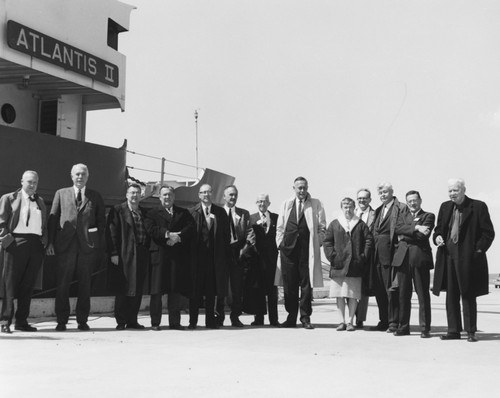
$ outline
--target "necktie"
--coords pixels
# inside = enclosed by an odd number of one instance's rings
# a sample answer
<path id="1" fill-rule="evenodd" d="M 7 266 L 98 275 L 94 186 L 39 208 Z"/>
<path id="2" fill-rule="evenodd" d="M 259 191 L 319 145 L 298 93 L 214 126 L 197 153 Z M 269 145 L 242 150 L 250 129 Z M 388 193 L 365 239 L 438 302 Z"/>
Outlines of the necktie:
<path id="1" fill-rule="evenodd" d="M 298 216 L 297 220 L 300 220 L 301 217 L 303 212 L 303 203 L 301 199 L 299 202 L 299 207 Z"/>
<path id="2" fill-rule="evenodd" d="M 263 214 L 262 217 L 262 227 L 263 227 L 266 232 L 267 230 L 267 219 L 265 214 Z"/>
<path id="3" fill-rule="evenodd" d="M 450 237 L 453 243 L 456 244 L 458 243 L 459 235 L 460 215 L 458 208 L 455 208 L 453 215 L 453 219 Z"/>
<path id="4" fill-rule="evenodd" d="M 386 208 L 385 204 L 383 208 L 382 208 L 380 220 L 379 225 L 381 225 L 382 224 L 385 217 L 386 209 Z"/>
<path id="5" fill-rule="evenodd" d="M 27 209 L 26 222 L 26 226 L 30 225 L 29 224 L 30 216 L 30 206 L 31 208 L 30 202 L 36 200 L 31 196 L 29 196 L 28 199 L 29 199 L 27 205 L 28 206 Z"/>
<path id="6" fill-rule="evenodd" d="M 81 208 L 80 207 L 82 203 L 82 198 L 81 189 L 78 189 L 77 197 L 76 200 L 77 204 L 77 208 Z"/>
<path id="7" fill-rule="evenodd" d="M 229 208 L 229 218 L 231 234 L 231 238 L 233 241 L 238 239 L 236 237 L 236 232 L 234 223 L 232 215 L 232 210 L 233 209 Z"/>
<path id="8" fill-rule="evenodd" d="M 210 212 L 208 207 L 206 207 L 205 210 L 205 216 L 208 228 L 209 230 L 211 227 L 211 223 Z"/>

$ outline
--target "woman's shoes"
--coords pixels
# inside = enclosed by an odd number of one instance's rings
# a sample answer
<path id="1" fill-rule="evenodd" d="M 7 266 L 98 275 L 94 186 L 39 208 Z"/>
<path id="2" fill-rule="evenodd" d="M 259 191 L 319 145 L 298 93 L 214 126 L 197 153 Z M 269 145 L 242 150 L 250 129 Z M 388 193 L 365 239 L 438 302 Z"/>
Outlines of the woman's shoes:
<path id="1" fill-rule="evenodd" d="M 346 329 L 348 331 L 355 331 L 355 327 L 350 323 L 348 323 Z"/>
<path id="2" fill-rule="evenodd" d="M 346 324 L 342 322 L 343 323 L 340 323 L 336 329 L 338 331 L 343 331 L 347 329 L 347 325 Z"/>

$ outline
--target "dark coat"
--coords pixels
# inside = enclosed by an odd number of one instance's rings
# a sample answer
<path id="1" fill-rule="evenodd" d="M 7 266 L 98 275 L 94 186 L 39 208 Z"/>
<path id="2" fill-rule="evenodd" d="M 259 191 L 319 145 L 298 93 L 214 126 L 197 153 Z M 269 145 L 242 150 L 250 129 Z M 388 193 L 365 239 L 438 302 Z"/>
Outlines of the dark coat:
<path id="1" fill-rule="evenodd" d="M 204 282 L 207 276 L 207 270 L 203 268 L 204 260 L 200 258 L 201 248 L 203 244 L 202 227 L 206 217 L 203 213 L 202 205 L 200 203 L 188 210 L 194 219 L 196 232 L 192 241 L 191 248 L 191 267 L 193 287 L 193 292 L 197 295 L 203 295 L 215 293 L 218 296 L 226 296 L 228 288 L 227 283 L 228 268 L 227 261 L 230 255 L 230 247 L 229 224 L 228 215 L 224 209 L 214 204 L 211 205 L 211 212 L 213 215 L 213 225 L 211 231 L 214 238 L 213 257 L 215 277 L 215 292 L 207 291 L 207 287 Z"/>
<path id="2" fill-rule="evenodd" d="M 479 296 L 488 294 L 489 282 L 488 267 L 486 253 L 494 240 L 495 234 L 487 206 L 483 201 L 471 199 L 466 196 L 463 205 L 463 210 L 461 224 L 459 228 L 457 277 L 461 295 L 468 294 Z M 446 245 L 438 247 L 436 258 L 436 268 L 434 273 L 433 294 L 439 295 L 440 291 L 446 291 L 446 272 L 447 250 Z M 441 236 L 446 242 L 449 236 L 450 225 L 455 203 L 447 201 L 440 206 L 436 228 L 433 237 L 435 244 L 437 236 Z"/>
<path id="3" fill-rule="evenodd" d="M 276 227 L 278 218 L 277 214 L 269 212 L 270 220 L 268 220 L 269 226 L 267 233 L 260 223 L 260 213 L 255 213 L 250 216 L 248 234 L 247 239 L 255 248 L 260 260 L 261 269 L 257 271 L 263 282 L 263 288 L 266 293 L 264 294 L 271 294 L 271 292 L 274 287 L 274 280 L 276 272 L 278 253 L 278 249 L 276 243 Z"/>
<path id="4" fill-rule="evenodd" d="M 434 268 L 432 255 L 432 251 L 430 246 L 429 239 L 431 235 L 425 235 L 415 230 L 415 225 L 420 225 L 427 226 L 432 232 L 435 222 L 435 214 L 420 210 L 414 219 L 409 209 L 400 213 L 396 227 L 396 233 L 399 237 L 399 241 L 393 259 L 392 266 L 397 267 L 402 266 L 407 256 L 410 265 L 418 268 L 429 269 L 429 270 Z"/>
<path id="5" fill-rule="evenodd" d="M 191 290 L 191 276 L 190 272 L 191 256 L 191 247 L 194 231 L 194 221 L 188 210 L 179 207 L 174 205 L 171 220 L 166 210 L 162 206 L 152 209 L 147 213 L 145 221 L 145 227 L 155 245 L 158 247 L 158 261 L 152 260 L 150 279 L 151 279 L 150 290 L 150 294 L 159 294 L 176 292 L 189 297 Z M 181 242 L 171 246 L 167 245 L 167 240 L 165 236 L 166 231 L 180 233 Z"/>
<path id="6" fill-rule="evenodd" d="M 373 237 L 368 227 L 363 221 L 359 220 L 349 234 L 343 227 L 337 219 L 330 223 L 327 230 L 325 238 L 323 242 L 323 248 L 326 258 L 331 264 L 330 277 L 344 276 L 353 277 L 362 277 L 365 272 L 365 267 L 369 264 L 369 260 L 373 246 Z"/>
<path id="7" fill-rule="evenodd" d="M 106 237 L 109 257 L 116 255 L 120 258 L 118 266 L 109 263 L 108 274 L 108 288 L 115 294 L 123 294 L 129 296 L 135 296 L 137 288 L 136 284 L 137 268 L 135 225 L 132 215 L 127 202 L 111 207 L 107 220 Z M 138 208 L 143 220 L 145 220 L 146 212 L 143 208 Z M 147 235 L 145 246 L 149 248 L 150 242 L 149 235 Z M 139 266 L 149 268 L 149 260 L 148 263 Z"/>

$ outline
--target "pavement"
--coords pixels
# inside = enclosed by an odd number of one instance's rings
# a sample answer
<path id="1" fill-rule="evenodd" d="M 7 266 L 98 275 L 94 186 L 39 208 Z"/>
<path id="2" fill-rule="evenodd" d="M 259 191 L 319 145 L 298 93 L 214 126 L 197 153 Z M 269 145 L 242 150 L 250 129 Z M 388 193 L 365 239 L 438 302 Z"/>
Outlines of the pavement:
<path id="1" fill-rule="evenodd" d="M 491 286 L 489 295 L 478 298 L 478 342 L 470 343 L 465 340 L 441 341 L 438 336 L 446 332 L 445 295 L 432 296 L 432 339 L 421 339 L 417 325 L 418 307 L 415 295 L 412 301 L 412 335 L 397 337 L 387 333 L 362 330 L 337 332 L 334 328 L 341 322 L 333 299 L 316 299 L 313 304 L 312 322 L 317 327 L 313 330 L 247 326 L 241 329 L 226 326 L 219 330 L 211 330 L 201 327 L 193 331 L 162 330 L 154 332 L 150 329 L 117 331 L 114 318 L 108 315 L 89 318 L 90 332 L 78 331 L 73 317 L 66 332 L 56 332 L 54 318 L 29 320 L 38 328 L 38 332 L 15 332 L 10 335 L 0 334 L 0 397 L 18 396 L 59 397 L 230 397 L 385 397 L 399 395 L 407 397 L 491 397 L 498 394 L 500 365 L 500 290 Z M 375 325 L 378 321 L 375 300 L 371 297 L 366 326 Z M 150 327 L 149 317 L 143 313 L 139 322 Z M 245 314 L 241 319 L 248 326 L 254 317 Z M 280 322 L 286 318 L 284 307 L 279 305 Z M 182 314 L 182 323 L 187 326 L 188 314 Z"/>

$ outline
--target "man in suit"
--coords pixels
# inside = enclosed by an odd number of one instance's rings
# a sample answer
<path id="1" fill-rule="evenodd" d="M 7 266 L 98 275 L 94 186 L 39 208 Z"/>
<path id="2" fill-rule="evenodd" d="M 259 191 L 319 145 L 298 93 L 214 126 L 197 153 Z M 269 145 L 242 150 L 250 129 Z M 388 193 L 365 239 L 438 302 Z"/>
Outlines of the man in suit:
<path id="1" fill-rule="evenodd" d="M 264 314 L 266 314 L 266 296 L 267 298 L 267 308 L 269 319 L 269 323 L 273 326 L 279 326 L 278 317 L 278 292 L 277 288 L 274 284 L 278 254 L 278 250 L 276 244 L 276 228 L 278 215 L 267 210 L 270 204 L 269 194 L 258 194 L 256 202 L 259 211 L 251 215 L 250 214 L 247 241 L 256 248 L 257 255 L 256 268 L 250 272 L 253 277 L 247 276 L 250 280 L 245 283 L 255 286 L 253 299 L 244 297 L 244 302 L 252 300 L 255 314 L 255 320 L 250 325 L 257 326 L 264 325 Z"/>
<path id="2" fill-rule="evenodd" d="M 303 177 L 297 177 L 293 184 L 294 195 L 283 203 L 278 217 L 276 242 L 280 252 L 281 268 L 277 268 L 277 278 L 281 272 L 283 280 L 285 305 L 288 316 L 282 327 L 295 327 L 300 307 L 300 321 L 305 329 L 314 329 L 310 319 L 312 312 L 312 295 L 313 287 L 323 287 L 323 280 L 320 249 L 326 232 L 326 222 L 323 204 L 317 199 L 312 198 L 308 192 L 308 181 Z"/>
<path id="3" fill-rule="evenodd" d="M 189 303 L 190 311 L 189 329 L 196 329 L 198 321 L 199 307 L 203 297 L 205 297 L 205 312 L 206 316 L 205 323 L 207 328 L 218 329 L 219 325 L 216 320 L 215 313 L 216 296 L 224 298 L 227 291 L 227 261 L 230 249 L 229 224 L 228 217 L 224 209 L 212 203 L 212 187 L 208 184 L 203 184 L 200 188 L 199 193 L 200 203 L 189 209 L 195 223 L 196 232 L 192 244 L 192 279 L 193 285 Z"/>
<path id="4" fill-rule="evenodd" d="M 436 267 L 434 275 L 433 294 L 439 295 L 440 291 L 446 291 L 446 306 L 448 329 L 447 335 L 440 336 L 442 340 L 449 340 L 460 339 L 462 328 L 460 305 L 460 298 L 462 299 L 464 326 L 469 342 L 476 342 L 477 320 L 477 297 L 488 293 L 488 267 L 486 253 L 494 240 L 495 234 L 487 206 L 484 202 L 472 199 L 465 195 L 466 190 L 465 183 L 462 179 L 452 179 L 447 182 L 450 201 L 443 202 L 440 208 L 436 227 L 433 238 L 438 248 L 436 259 Z"/>
<path id="5" fill-rule="evenodd" d="M 36 328 L 28 324 L 27 319 L 29 315 L 32 294 L 42 265 L 44 254 L 44 247 L 47 242 L 46 215 L 46 209 L 43 199 L 36 194 L 39 178 L 37 172 L 28 170 L 23 173 L 21 181 L 21 189 L 4 195 L 0 199 L 0 271 L 3 277 L 3 296 L 0 321 L 2 333 L 11 333 L 10 325 L 14 316 L 14 298 L 17 298 L 17 310 L 15 314 L 15 330 L 35 332 Z"/>
<path id="6" fill-rule="evenodd" d="M 240 260 L 240 254 L 246 242 L 249 218 L 249 211 L 235 206 L 238 198 L 238 191 L 236 185 L 230 185 L 225 187 L 223 197 L 224 203 L 223 207 L 228 217 L 229 225 L 230 247 L 229 256 L 227 260 L 228 273 L 227 277 L 231 291 L 231 311 L 230 315 L 231 325 L 235 327 L 243 327 L 244 325 L 239 319 L 242 313 L 242 291 L 243 273 L 242 264 Z M 222 326 L 225 318 L 224 309 L 224 297 L 219 296 L 217 299 L 217 305 L 216 309 L 219 326 Z"/>
<path id="7" fill-rule="evenodd" d="M 435 223 L 435 214 L 423 211 L 421 207 L 422 200 L 419 192 L 412 190 L 406 194 L 407 209 L 399 214 L 396 226 L 396 232 L 399 242 L 391 265 L 396 268 L 396 278 L 398 282 L 399 304 L 399 328 L 394 332 L 395 336 L 410 335 L 411 298 L 414 285 L 419 301 L 419 321 L 422 338 L 429 338 L 431 325 L 430 278 L 430 271 L 433 267 L 432 252 L 429 241 L 430 235 Z"/>
<path id="8" fill-rule="evenodd" d="M 372 228 L 375 244 L 375 250 L 370 279 L 370 288 L 374 290 L 379 312 L 379 323 L 370 329 L 394 333 L 398 327 L 398 294 L 393 284 L 393 280 L 395 276 L 394 268 L 392 266 L 392 260 L 398 240 L 395 230 L 398 217 L 400 212 L 407 207 L 394 196 L 392 184 L 385 182 L 379 184 L 377 188 L 380 200 L 383 204 L 377 208 L 375 212 L 375 220 Z"/>
<path id="9" fill-rule="evenodd" d="M 145 226 L 152 239 L 159 249 L 158 261 L 154 261 L 151 268 L 151 295 L 150 310 L 152 330 L 159 331 L 162 313 L 162 294 L 168 294 L 168 307 L 169 329 L 185 330 L 181 323 L 181 312 L 183 305 L 184 297 L 189 296 L 191 284 L 190 273 L 190 258 L 191 242 L 194 231 L 194 221 L 188 210 L 175 206 L 175 193 L 173 187 L 167 185 L 161 187 L 159 196 L 161 205 L 149 211 L 145 221 Z"/>
<path id="10" fill-rule="evenodd" d="M 357 201 L 358 205 L 355 210 L 355 214 L 366 224 L 371 231 L 375 216 L 375 212 L 370 204 L 372 199 L 371 196 L 371 191 L 367 188 L 360 188 L 357 193 Z M 369 299 L 369 277 L 372 259 L 370 258 L 362 280 L 362 295 L 356 310 L 356 328 L 363 328 L 364 321 L 366 321 Z"/>
<path id="11" fill-rule="evenodd" d="M 99 263 L 104 242 L 105 224 L 105 208 L 103 200 L 99 193 L 86 187 L 90 172 L 85 164 L 75 164 L 70 171 L 74 186 L 56 190 L 49 217 L 48 228 L 49 243 L 47 249 L 47 255 L 57 255 L 57 282 L 55 310 L 57 319 L 56 331 L 65 331 L 70 313 L 69 293 L 71 284 L 75 276 L 78 282 L 78 295 L 76 309 L 76 318 L 79 330 L 86 331 L 91 330 L 87 323 L 90 310 L 91 277 L 95 265 Z"/>
<path id="12" fill-rule="evenodd" d="M 114 313 L 117 324 L 116 330 L 133 329 L 144 329 L 144 326 L 138 323 L 138 315 L 141 305 L 144 281 L 147 274 L 150 262 L 150 238 L 144 225 L 145 215 L 145 210 L 139 206 L 141 195 L 141 187 L 134 183 L 128 187 L 126 195 L 126 202 L 113 207 L 108 215 L 107 234 L 108 252 L 110 256 L 110 266 L 108 270 L 108 286 L 116 293 Z"/>

